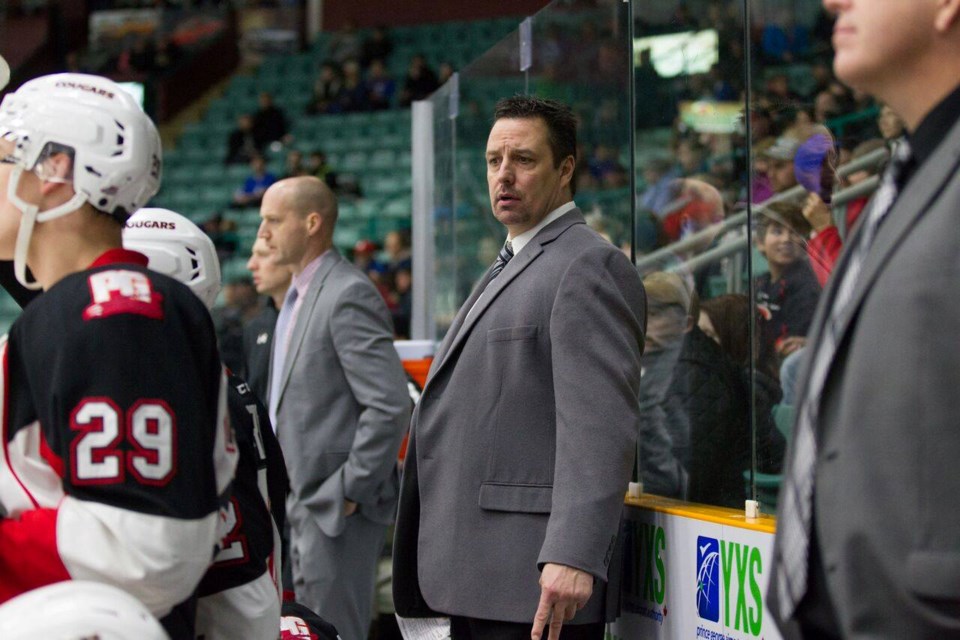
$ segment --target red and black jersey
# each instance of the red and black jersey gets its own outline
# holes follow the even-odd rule
[[[7,517],[0,521],[0,601],[45,584],[72,578],[107,582],[134,594],[159,618],[191,597],[210,561],[216,539],[217,511],[236,466],[237,448],[226,414],[226,386],[210,317],[202,302],[182,283],[145,269],[146,257],[116,248],[107,252],[86,270],[68,275],[27,306],[0,347],[2,366],[2,449],[0,453],[0,502]]]
[[[239,459],[229,503],[221,514],[228,532],[221,542],[221,547],[211,567],[201,582],[199,593],[201,597],[233,588],[257,579],[279,559],[274,557],[276,538],[283,529],[285,517],[285,499],[289,484],[280,445],[270,425],[268,413],[244,379],[230,373],[228,379],[228,408],[238,447]]]
[[[283,602],[282,613],[280,640],[341,640],[335,627],[304,605],[294,602]]]

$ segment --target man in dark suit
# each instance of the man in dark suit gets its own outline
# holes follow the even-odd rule
[[[292,275],[288,267],[277,265],[264,240],[259,237],[254,243],[247,266],[252,276],[257,293],[268,298],[261,311],[244,326],[243,342],[246,380],[261,401],[266,402],[273,333],[278,313],[290,284]]]
[[[634,457],[638,425],[638,394],[645,323],[645,296],[638,273],[621,252],[590,229],[572,199],[576,150],[576,121],[568,107],[552,101],[520,96],[500,101],[486,148],[487,177],[493,213],[509,235],[498,259],[461,308],[440,348],[413,418],[394,547],[394,600],[400,617],[450,616],[453,638],[539,638],[549,622],[549,638],[580,638],[603,638],[609,596],[617,595],[613,579],[618,523]]]
[[[897,146],[877,193],[860,218],[825,289],[811,327],[809,352],[798,395],[798,415],[780,499],[770,606],[784,629],[795,623],[807,638],[943,638],[960,636],[960,510],[955,508],[960,489],[960,431],[956,428],[960,409],[960,350],[956,346],[956,327],[960,326],[960,300],[957,296],[960,190],[960,0],[825,0],[824,6],[836,15],[834,68],[839,79],[889,104],[905,121],[909,139]]]

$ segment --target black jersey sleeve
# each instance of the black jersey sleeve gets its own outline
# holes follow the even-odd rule
[[[266,410],[242,378],[231,374],[229,378],[228,403],[230,420],[233,425],[239,453],[239,459],[229,502],[221,515],[224,535],[214,563],[201,582],[199,594],[205,596],[257,580],[271,564],[278,535],[284,525],[284,502],[287,484],[286,472],[279,445],[271,428]]]

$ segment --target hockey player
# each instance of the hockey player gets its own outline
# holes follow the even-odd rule
[[[200,583],[196,634],[205,640],[277,640],[281,601],[279,586],[280,536],[285,518],[284,507],[288,482],[281,449],[270,425],[267,411],[243,379],[230,373],[228,395],[229,416],[235,432],[239,451],[239,460],[230,499],[221,515],[226,531],[214,563]],[[137,211],[124,226],[123,247],[147,255],[149,268],[183,282],[211,309],[221,288],[221,275],[215,247],[211,239],[190,220],[170,210],[150,208]]]
[[[0,506],[6,516],[0,521],[0,602],[37,587],[73,578],[115,585],[141,600],[173,638],[193,638],[195,590],[209,565],[217,538],[219,501],[228,488],[236,465],[236,446],[226,414],[226,386],[208,310],[182,283],[146,269],[146,256],[121,249],[122,223],[158,190],[161,171],[160,141],[155,127],[130,96],[111,80],[80,74],[61,74],[32,79],[0,102],[0,261],[12,258],[19,283],[45,292],[29,304],[0,345],[0,430]],[[27,266],[37,281],[27,279]]]

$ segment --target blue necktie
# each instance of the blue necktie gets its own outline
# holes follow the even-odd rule
[[[856,245],[852,246],[850,257],[842,274],[835,274],[839,281],[829,315],[818,344],[814,345],[813,357],[805,395],[800,401],[791,465],[780,494],[783,505],[778,526],[780,557],[774,560],[780,564],[777,586],[781,617],[785,620],[791,618],[807,589],[814,481],[818,444],[816,438],[821,395],[840,340],[840,324],[852,296],[862,268],[880,226],[896,200],[905,169],[911,159],[911,149],[905,139],[897,147],[870,207],[864,214],[863,227]]]
[[[291,285],[286,295],[275,326],[272,357],[269,396],[269,413],[274,432],[278,430],[277,417],[277,410],[281,393],[281,384],[287,351],[288,342],[287,337],[290,322],[298,295],[296,287]]]

